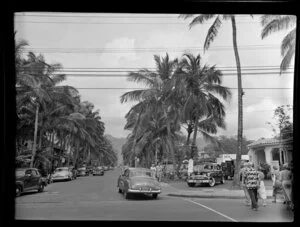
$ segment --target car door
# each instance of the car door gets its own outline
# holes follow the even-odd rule
[[[32,169],[28,169],[25,171],[24,184],[24,190],[28,190],[29,188],[29,191],[32,186],[33,188],[32,173]]]
[[[36,187],[37,188],[39,187],[39,183],[40,175],[37,170],[34,170],[33,168],[32,173],[32,178],[31,176],[32,182],[32,187]]]

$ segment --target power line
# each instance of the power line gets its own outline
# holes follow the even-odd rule
[[[160,22],[162,23],[154,22],[147,22],[149,23],[143,22],[76,22],[58,21],[15,21],[15,23],[27,23],[46,24],[77,24],[75,25],[84,24],[90,24],[88,25],[95,24],[122,24],[141,25],[181,25],[187,25],[187,26],[189,25],[188,21],[187,23],[174,23]],[[241,22],[237,21],[236,24],[256,24],[259,22],[248,21],[250,22]],[[212,24],[210,23],[201,23],[204,24]]]
[[[133,88],[117,87],[84,87],[82,88],[77,88],[75,89],[85,90],[83,89],[88,90],[136,90],[149,89],[147,88]],[[260,87],[262,88],[243,88],[243,90],[285,90],[294,89],[292,88],[266,88]],[[231,89],[239,89],[234,87],[232,88],[228,88]]]

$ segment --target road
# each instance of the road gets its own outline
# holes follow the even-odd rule
[[[257,211],[253,211],[248,207],[244,206],[242,200],[234,199],[190,199],[167,196],[167,187],[163,187],[164,192],[158,196],[158,199],[154,199],[144,196],[136,196],[128,200],[118,193],[116,185],[118,176],[121,171],[117,170],[106,171],[104,176],[96,176],[80,177],[75,180],[67,182],[56,182],[47,186],[43,193],[29,192],[21,196],[16,198],[15,218],[24,220],[28,219],[41,220],[120,220],[163,221],[200,221],[247,222],[288,222],[293,221],[293,214],[289,211],[281,204],[271,204],[267,207],[262,207]]]

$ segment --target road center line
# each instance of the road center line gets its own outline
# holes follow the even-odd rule
[[[187,201],[190,202],[191,202],[205,208],[218,214],[234,222],[238,222],[238,221],[232,218],[230,218],[230,217],[215,210],[211,208],[196,202],[192,200],[186,199],[182,199]]]

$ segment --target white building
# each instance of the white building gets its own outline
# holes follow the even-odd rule
[[[290,139],[281,140],[275,139],[261,139],[254,142],[248,145],[249,153],[248,151],[249,159],[249,160],[255,164],[255,165],[259,165],[261,163],[268,163],[270,166],[272,161],[278,161],[280,165],[291,162],[292,160],[292,152],[293,148],[292,144],[293,140],[292,138]]]

